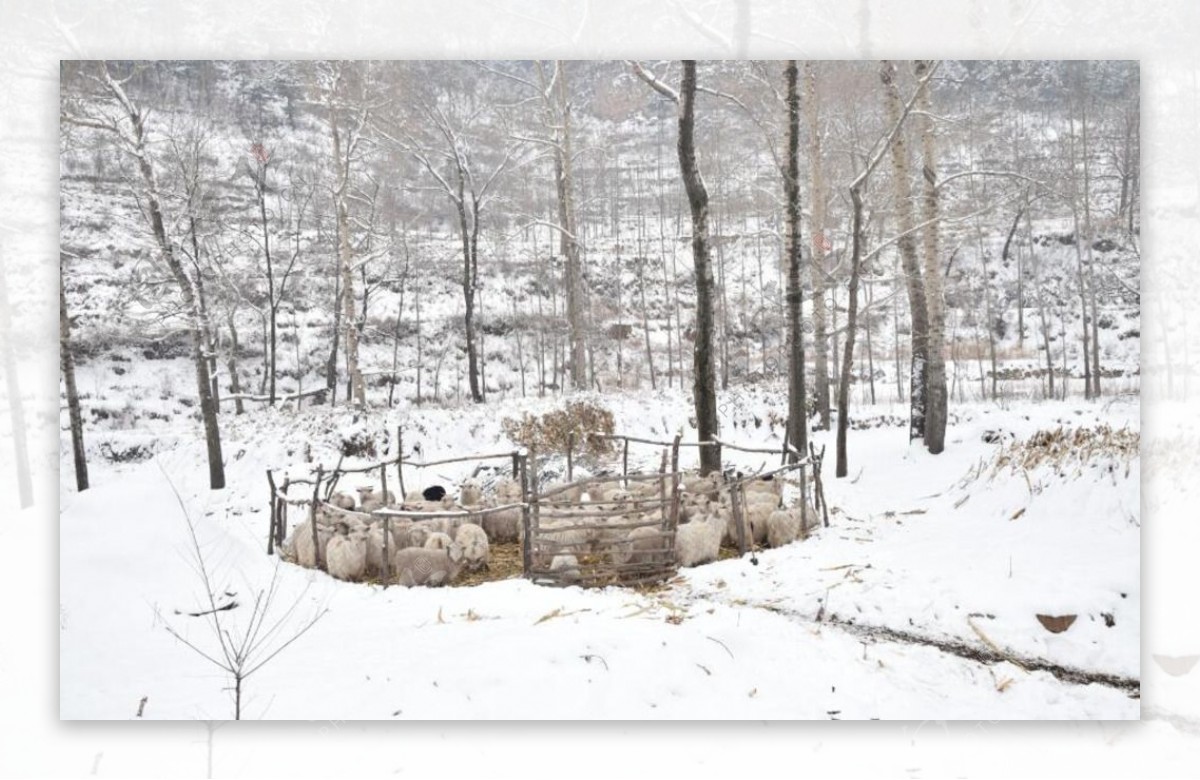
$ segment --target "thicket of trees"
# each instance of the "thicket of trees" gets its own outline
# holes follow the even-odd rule
[[[63,370],[83,488],[83,425],[74,375],[76,342],[94,339],[69,280],[90,263],[137,259],[122,300],[125,314],[164,340],[186,333],[214,489],[224,485],[218,412],[248,413],[281,403],[419,404],[461,394],[481,404],[494,394],[626,389],[640,384],[691,387],[700,439],[719,436],[718,387],[786,377],[789,441],[802,452],[810,427],[837,425],[837,474],[847,474],[850,388],[890,374],[911,415],[910,437],[941,453],[951,398],[963,392],[964,343],[972,342],[982,397],[997,396],[1001,344],[1015,315],[1018,346],[1035,326],[1045,396],[1065,397],[1077,365],[1087,399],[1105,391],[1100,329],[1113,300],[1137,300],[1136,270],[1107,261],[1099,242],[1110,241],[1137,255],[1139,190],[1136,62],[322,62],[67,62],[62,69],[63,218]],[[99,193],[122,204],[128,240],[99,240],[85,218],[88,196]],[[1043,242],[1052,218],[1074,254],[1071,268],[1050,261]],[[704,448],[703,469],[719,467],[719,449]]]

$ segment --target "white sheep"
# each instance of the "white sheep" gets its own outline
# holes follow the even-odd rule
[[[746,528],[745,536],[747,544],[762,544],[766,542],[767,536],[767,519],[775,507],[771,504],[762,503],[744,506],[742,513]],[[722,505],[720,512],[726,523],[726,539],[729,544],[736,545],[738,540],[737,533],[737,526],[731,509]]]
[[[802,519],[802,514],[799,508],[793,509],[777,509],[770,514],[767,519],[767,541],[770,547],[775,548],[789,544],[797,539],[801,533]]]
[[[422,585],[434,587],[451,583],[461,572],[464,560],[462,547],[452,544],[447,550],[436,550],[421,548],[407,548],[397,551],[393,559],[393,570],[396,575],[398,584],[407,587]]]
[[[512,479],[504,478],[499,480],[495,483],[494,490],[495,495],[498,501],[502,503],[513,503],[522,501],[522,491],[519,483]]]
[[[523,510],[519,507],[487,513],[480,518],[480,524],[490,540],[495,543],[512,543],[519,542],[523,537]]]
[[[312,527],[307,519],[293,530],[291,546],[295,554],[295,559],[298,564],[310,568],[316,568],[316,558],[312,536]],[[321,560],[326,560],[327,546],[333,533],[331,529],[318,523],[317,529]]]
[[[368,573],[380,576],[383,572],[385,531],[382,524],[373,524],[366,533],[366,569]],[[390,532],[387,536],[387,544],[388,554],[397,547],[396,535]]]
[[[613,546],[611,556],[614,563],[620,565],[627,563],[641,564],[664,563],[669,553],[664,550],[665,541],[661,531],[653,526],[641,526],[630,531],[624,542]]]
[[[484,530],[480,526],[469,523],[465,523],[457,529],[454,541],[463,548],[465,566],[469,570],[475,571],[488,568],[490,552],[488,538]]]
[[[344,492],[338,491],[331,496],[329,503],[341,509],[351,511],[355,509],[356,505],[355,498]]]
[[[684,492],[695,495],[700,494],[705,494],[711,499],[716,498],[716,494],[722,484],[722,475],[717,472],[710,472],[706,477],[687,477],[682,480]]]
[[[460,503],[465,506],[477,506],[482,502],[483,496],[482,489],[478,481],[473,479],[469,479],[464,481],[460,487]]]
[[[352,581],[362,579],[366,569],[367,559],[367,538],[360,534],[337,534],[330,539],[327,546],[326,568],[330,575],[341,580]]]
[[[395,497],[392,491],[388,491],[384,494],[376,493],[374,487],[360,487],[358,491],[360,495],[360,512],[369,513],[385,506],[390,506],[395,504]]]
[[[678,527],[676,532],[675,543],[676,554],[680,566],[689,567],[717,560],[721,542],[725,529],[723,520],[718,515],[704,515]]]
[[[439,531],[431,532],[423,545],[424,549],[440,550],[444,550],[448,549],[454,540],[446,533]]]
[[[563,582],[577,582],[580,578],[580,569],[578,560],[576,556],[567,554],[560,554],[554,556],[549,565],[549,571],[552,573],[558,573]]]

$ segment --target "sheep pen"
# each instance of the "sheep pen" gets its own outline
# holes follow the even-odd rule
[[[622,443],[620,473],[605,472],[573,480],[573,438],[567,449],[565,482],[543,485],[536,454],[524,449],[427,461],[411,460],[402,455],[363,466],[316,467],[315,473],[298,478],[267,471],[271,500],[267,551],[293,563],[322,570],[339,579],[387,585],[463,586],[519,577],[550,586],[655,586],[672,578],[680,568],[742,555],[769,542],[774,547],[804,538],[819,522],[818,508],[824,509],[819,472],[821,455],[743,447],[720,441],[720,445],[734,450],[783,456],[783,466],[744,474],[731,469],[703,476],[679,468],[680,448],[710,446],[706,442],[656,441],[613,434],[588,435]],[[450,491],[439,485],[405,492],[405,470],[476,461],[475,474]],[[662,448],[658,472],[630,473],[629,450],[631,443]],[[489,459],[511,464],[511,476],[501,476],[486,485],[476,477]],[[784,480],[800,484],[800,506],[783,507]],[[372,482],[343,492],[337,489],[344,478],[365,476]],[[289,530],[288,513],[291,506],[301,509],[304,518]],[[389,471],[399,494],[389,491]],[[809,504],[809,481],[815,502]]]

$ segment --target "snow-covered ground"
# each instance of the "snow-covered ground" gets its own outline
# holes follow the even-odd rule
[[[1052,667],[1134,681],[1140,679],[1139,457],[1094,452],[1085,460],[1024,469],[996,465],[999,451],[1040,431],[1104,426],[1138,432],[1138,403],[1135,397],[1091,404],[1078,401],[956,406],[942,456],[907,444],[904,427],[884,426],[851,431],[850,477],[833,479],[833,436],[819,432],[815,443],[829,445],[825,476],[831,527],[789,547],[687,570],[666,587],[652,591],[552,589],[515,579],[469,587],[412,590],[336,582],[324,574],[279,563],[265,554],[267,468],[287,467],[296,476],[320,462],[332,464],[342,436],[358,430],[377,435],[404,424],[406,445],[419,440],[425,457],[507,447],[499,420],[556,403],[531,399],[479,407],[379,412],[357,420],[350,411],[322,409],[222,417],[229,487],[208,492],[199,432],[180,430],[180,443],[139,464],[98,463],[91,490],[78,495],[64,485],[61,514],[60,713],[66,719],[123,719],[135,716],[144,697],[144,718],[217,719],[233,715],[229,679],[167,631],[170,627],[208,653],[217,646],[207,619],[186,616],[206,608],[180,503],[188,509],[216,588],[241,606],[222,614],[231,626],[245,625],[256,594],[279,575],[272,615],[285,615],[281,640],[320,610],[328,610],[312,629],[246,681],[243,717],[277,719],[601,718],[882,719],[1136,719],[1140,701],[1117,685],[1069,681],[1033,667]],[[688,426],[689,402],[677,392],[595,396],[614,411],[617,430],[662,436]],[[728,440],[778,445],[781,429],[770,420],[785,405],[781,389],[763,388],[724,397],[722,425]],[[1039,624],[1035,614],[1079,615],[1071,629],[1053,636]],[[863,407],[859,421],[895,414],[896,409]],[[454,481],[475,465],[438,472],[439,480]],[[656,465],[658,453],[646,451],[633,460]],[[984,442],[984,431],[1001,431],[998,443]]]

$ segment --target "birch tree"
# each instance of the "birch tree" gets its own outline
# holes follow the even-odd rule
[[[99,131],[114,140],[118,148],[136,163],[145,207],[143,211],[155,244],[158,260],[173,279],[182,299],[186,328],[191,338],[193,363],[196,376],[197,391],[207,447],[210,487],[215,490],[225,488],[225,478],[217,413],[212,391],[204,315],[198,281],[185,267],[160,195],[158,176],[148,144],[148,113],[126,92],[125,85],[133,74],[120,78],[114,77],[110,63],[103,62],[85,67],[80,76],[91,89],[84,95],[65,89],[60,114],[65,124]]]

